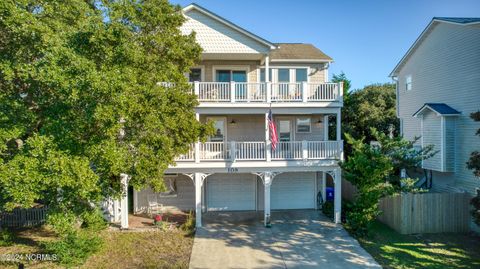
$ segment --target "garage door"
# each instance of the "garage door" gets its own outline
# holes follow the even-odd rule
[[[256,185],[255,178],[252,174],[215,174],[207,177],[207,188],[206,192],[207,200],[207,211],[225,211],[248,210],[255,210]]]
[[[274,179],[271,188],[271,209],[307,209],[315,207],[315,176],[309,173],[292,173],[288,174],[281,174]]]

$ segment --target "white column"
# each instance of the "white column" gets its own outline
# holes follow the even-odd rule
[[[270,82],[269,71],[269,56],[267,56],[269,55],[265,56],[265,82]]]
[[[341,223],[341,199],[342,201],[341,194],[341,172],[340,168],[334,170],[335,178],[334,197],[334,219],[335,223]]]
[[[269,103],[271,102],[271,85],[270,81],[271,79],[269,75],[269,57],[267,54],[265,57],[265,79],[266,87],[265,85],[266,95],[266,102]]]
[[[270,224],[271,214],[271,210],[270,201],[271,203],[270,196],[270,189],[272,182],[273,178],[271,173],[269,172],[265,172],[264,177],[264,224],[266,227],[270,227],[271,223]]]
[[[321,190],[323,202],[326,202],[326,172],[322,171],[322,188]]]
[[[202,227],[202,184],[203,182],[201,173],[196,173],[194,174],[195,186],[195,210],[196,216],[195,214],[196,222],[196,227]]]
[[[323,116],[324,132],[324,140],[327,141],[329,140],[329,115],[325,115]]]
[[[133,213],[136,214],[134,213],[138,212],[138,193],[134,188],[133,193]]]
[[[121,175],[120,173],[120,177],[122,188],[122,197],[120,202],[121,212],[121,228],[124,229],[128,229],[129,225],[128,220],[128,182],[129,176],[126,174],[122,173]]]
[[[269,138],[269,133],[268,116],[269,112],[265,113],[265,145],[266,157],[266,161],[269,162],[271,161],[271,142]]]
[[[199,163],[200,161],[200,142],[196,141],[198,142],[195,142],[194,147],[194,157],[195,163]],[[194,114],[196,115],[196,120],[199,121],[200,121],[200,118],[199,113]]]
[[[336,140],[339,141],[342,139],[341,136],[341,111],[340,109],[336,115]]]

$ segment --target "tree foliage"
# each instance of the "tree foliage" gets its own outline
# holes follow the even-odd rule
[[[476,150],[474,150],[471,154],[471,155],[467,163],[467,168],[473,170],[473,174],[477,177],[480,177],[480,151]],[[471,204],[473,208],[471,212],[475,223],[480,226],[480,189],[476,189],[477,193],[475,197],[471,199]],[[470,117],[476,122],[480,122],[480,111],[476,111],[478,112],[471,113]],[[476,133],[476,135],[480,136],[480,129],[478,129]]]
[[[353,184],[357,189],[357,195],[350,211],[346,214],[347,223],[355,233],[362,234],[366,233],[373,222],[380,213],[378,206],[379,199],[384,196],[402,190],[402,185],[398,176],[400,168],[408,168],[417,166],[422,160],[430,157],[434,154],[431,147],[427,147],[421,150],[414,149],[414,141],[406,141],[399,137],[391,138],[372,127],[370,131],[374,140],[379,141],[379,145],[373,145],[365,142],[365,138],[355,139],[349,134],[345,134],[347,142],[352,148],[352,152],[349,158],[344,162],[340,164],[343,170],[345,179]]]
[[[184,74],[199,58],[201,49],[194,39],[194,34],[182,35],[179,29],[184,20],[179,6],[172,6],[165,0],[139,1],[89,1],[79,0],[63,1],[5,0],[0,3],[0,207],[7,210],[17,206],[29,207],[39,201],[60,212],[81,212],[104,196],[118,194],[120,190],[119,173],[131,174],[131,185],[138,188],[148,185],[158,190],[163,188],[162,176],[165,169],[174,162],[175,155],[188,151],[190,144],[205,137],[210,129],[196,121],[194,109],[198,101],[191,93]],[[172,87],[163,87],[157,83],[162,81],[175,82]]]

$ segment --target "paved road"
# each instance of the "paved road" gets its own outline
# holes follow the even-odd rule
[[[198,229],[195,238],[190,261],[190,268],[326,268],[330,269],[341,268],[381,268],[367,252],[340,226],[333,223],[317,211],[311,210],[298,210],[294,211],[273,212],[272,217],[272,229],[263,227],[261,215],[254,213],[207,213],[204,218],[204,227]]]

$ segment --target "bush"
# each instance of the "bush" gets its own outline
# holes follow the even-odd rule
[[[471,202],[470,202],[474,209],[472,209],[471,213],[475,223],[480,226],[480,189],[477,189],[477,195],[473,198],[471,200]]]
[[[103,217],[102,213],[99,209],[95,209],[91,211],[85,211],[81,216],[83,222],[81,226],[83,228],[87,229],[91,231],[99,231],[104,229],[107,228],[108,224],[104,218]]]
[[[44,243],[45,250],[49,253],[56,256],[58,258],[58,262],[68,267],[71,266],[75,266],[83,264],[90,255],[94,253],[100,249],[102,244],[102,240],[97,236],[90,232],[85,231],[81,230],[76,231],[67,233],[66,235],[62,236],[60,240],[49,242]]]
[[[5,229],[1,229],[0,227],[0,247],[4,247],[13,245],[14,238],[14,234],[11,232]]]
[[[322,208],[322,213],[326,216],[332,219],[333,219],[334,215],[334,202],[332,201],[327,201],[323,203]]]
[[[193,235],[195,230],[195,219],[193,215],[192,211],[190,211],[185,222],[185,223],[182,224],[180,228],[189,235]]]

